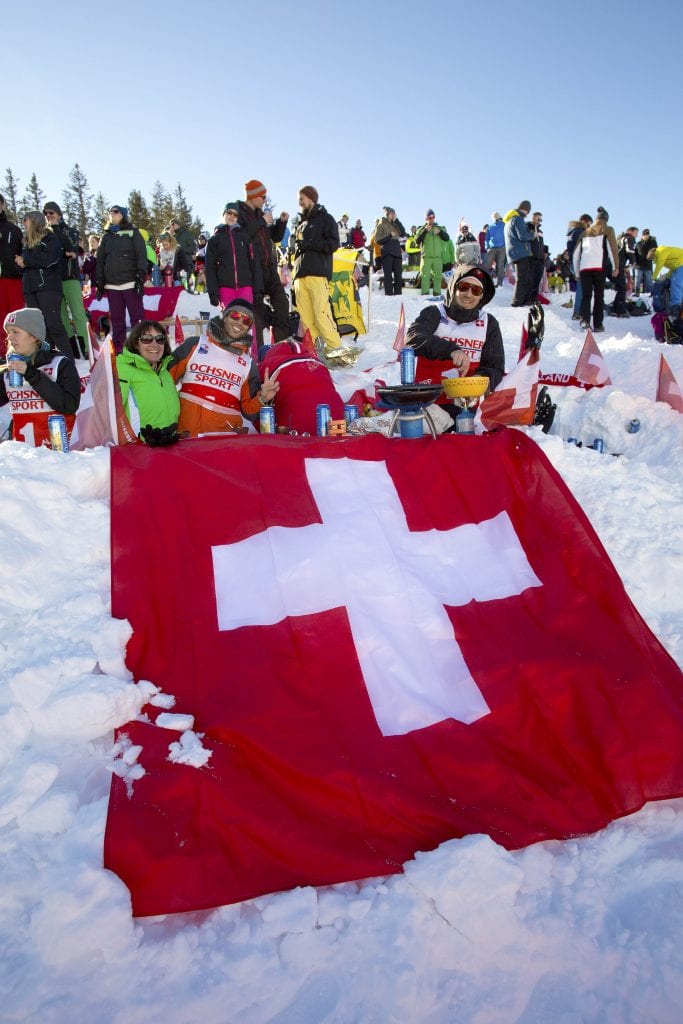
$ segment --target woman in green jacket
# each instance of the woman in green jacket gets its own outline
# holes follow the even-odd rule
[[[149,443],[169,443],[177,438],[176,429],[179,417],[179,398],[175,383],[167,369],[172,356],[170,345],[165,327],[157,321],[143,320],[131,329],[123,350],[117,357],[117,365],[124,408],[134,431]]]

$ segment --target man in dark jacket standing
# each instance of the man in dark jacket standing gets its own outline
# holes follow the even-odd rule
[[[515,287],[511,306],[529,306],[535,301],[531,268],[531,241],[535,234],[533,226],[527,223],[524,218],[529,215],[532,206],[528,200],[524,200],[516,208],[509,211],[504,217],[506,254],[508,261],[514,265],[515,273]]]
[[[531,284],[531,293],[533,301],[536,301],[543,277],[546,256],[542,226],[542,214],[539,212],[534,212],[531,217],[531,223],[535,233],[530,242],[531,252],[531,263],[530,261],[532,283]]]
[[[401,238],[405,239],[407,234],[394,209],[390,207],[384,207],[384,216],[375,229],[375,241],[380,247],[382,255],[382,264],[385,295],[389,296],[402,294],[402,259]]]
[[[7,209],[4,197],[0,194],[0,324],[3,324],[7,314],[24,306],[24,296],[22,286],[22,271],[15,261],[15,257],[21,255],[23,243],[23,237],[21,229],[14,223],[10,221],[7,215]],[[0,331],[0,357],[4,357],[6,350],[6,335],[3,327]]]
[[[618,252],[618,272],[615,283],[616,287],[613,309],[614,315],[620,318],[628,318],[629,314],[626,305],[627,281],[626,276],[627,268],[635,264],[636,254],[636,243],[638,232],[638,227],[630,226],[617,238]]]
[[[270,212],[262,213],[267,194],[266,186],[255,178],[245,183],[245,200],[239,203],[239,213],[240,223],[247,233],[256,259],[260,262],[263,281],[263,294],[254,293],[255,326],[258,344],[262,343],[262,332],[267,323],[271,323],[274,343],[290,337],[289,322],[289,300],[280,279],[274,245],[283,239],[290,215],[284,210],[275,222]],[[265,303],[265,297],[269,298],[269,309]]]
[[[634,290],[636,295],[642,293],[651,293],[652,287],[652,276],[653,262],[647,258],[647,254],[653,247],[657,247],[657,241],[655,237],[651,235],[649,229],[643,229],[641,233],[641,239],[636,243],[635,266],[635,286]]]
[[[178,246],[182,251],[183,255],[181,266],[185,269],[193,267],[197,245],[195,240],[191,233],[187,228],[183,228],[177,218],[173,218],[169,223],[169,231],[173,236]]]
[[[78,230],[67,225],[63,218],[61,209],[55,201],[44,203],[43,212],[50,227],[60,240],[63,251],[62,265],[61,269],[63,298],[61,306],[61,317],[66,333],[72,340],[72,348],[77,348],[73,339],[74,331],[78,337],[78,345],[83,356],[87,351],[89,333],[83,302],[78,256],[79,234]]]
[[[333,254],[339,247],[339,237],[337,223],[318,201],[318,192],[312,185],[304,185],[299,191],[300,222],[296,230],[295,259],[293,270],[293,285],[296,305],[304,326],[309,329],[313,338],[320,337],[324,343],[324,355],[328,356],[341,348],[341,341],[330,308],[329,282],[332,277]]]

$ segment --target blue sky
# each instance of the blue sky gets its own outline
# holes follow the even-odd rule
[[[209,227],[219,220],[225,200],[243,197],[243,182],[254,177],[265,182],[277,209],[295,213],[298,186],[309,183],[318,187],[321,202],[338,218],[344,211],[370,229],[385,203],[394,206],[406,227],[422,221],[428,205],[452,233],[463,215],[476,233],[496,209],[503,213],[526,197],[544,215],[545,237],[553,253],[562,249],[568,220],[604,204],[616,229],[649,227],[662,244],[683,246],[683,205],[681,201],[681,50],[683,6],[673,0],[633,3],[579,0],[571,4],[490,1],[485,3],[358,2],[199,2],[120,0],[106,9],[65,0],[59,5],[38,0],[29,6],[14,4],[2,14],[5,99],[2,114],[0,180],[9,165],[24,187],[33,170],[48,198],[59,199],[70,168],[78,161],[95,191],[101,190],[109,202],[123,203],[135,186],[148,197],[157,178],[170,190],[181,181],[195,212]]]

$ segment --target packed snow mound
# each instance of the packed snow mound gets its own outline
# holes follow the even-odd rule
[[[135,783],[139,749],[114,740],[113,731],[151,702],[166,713],[170,756],[200,767],[208,753],[188,722],[173,716],[173,698],[146,681],[133,681],[124,662],[130,626],[111,618],[109,546],[109,455],[103,450],[63,455],[10,442],[0,445],[2,639],[0,643],[0,916],[2,1020],[49,1024],[294,1024],[548,1024],[644,1024],[678,1024],[683,986],[683,800],[656,803],[594,835],[563,843],[547,842],[510,854],[483,835],[454,840],[406,864],[404,874],[318,889],[302,888],[207,912],[133,921],[127,888],[101,864],[110,772]],[[555,388],[558,416],[550,436],[533,427],[532,435],[567,482],[592,522],[640,612],[679,664],[683,662],[683,601],[681,539],[683,532],[682,416],[654,400],[659,352],[647,318],[635,321],[606,321],[607,333],[597,338],[614,385],[587,393]],[[334,373],[344,397],[378,377],[399,383],[393,343],[401,300],[372,294],[372,323],[357,367]],[[584,340],[558,296],[547,310],[542,370],[571,373]],[[524,314],[509,307],[510,290],[503,288],[489,308],[501,321],[509,369],[516,359]],[[570,434],[590,443],[599,436],[618,458],[564,443]],[[679,382],[683,380],[683,347],[664,351]],[[408,324],[422,307],[419,295],[403,295]],[[180,313],[195,314],[209,302],[188,296]],[[638,434],[626,433],[634,416],[642,421]]]

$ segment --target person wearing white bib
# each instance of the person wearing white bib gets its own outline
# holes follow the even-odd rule
[[[483,312],[483,307],[495,296],[495,287],[491,276],[484,268],[457,264],[447,287],[445,303],[429,303],[407,330],[406,343],[416,351],[416,382],[440,383],[443,372],[457,369],[461,376],[478,374],[489,378],[489,392],[497,387],[505,372],[504,348],[499,323],[493,315]],[[449,413],[454,407],[444,397],[440,400]]]
[[[179,388],[180,410],[178,429],[181,435],[196,436],[215,433],[240,433],[249,429],[248,422],[256,420],[263,405],[269,404],[279,389],[279,382],[266,379],[261,383],[257,369],[249,354],[251,339],[249,333],[254,321],[254,306],[244,298],[231,300],[221,315],[209,320],[208,335],[188,339],[176,349],[167,368]]]
[[[0,367],[0,371],[13,371],[20,375],[20,384],[11,384],[7,372],[0,373],[0,407],[9,404],[12,415],[12,438],[37,447],[49,442],[48,417],[55,413],[65,415],[68,432],[72,428],[76,411],[80,403],[81,387],[78,373],[74,360],[65,357],[46,341],[46,325],[42,310],[34,308],[25,308],[8,313],[3,325],[8,337],[8,365]]]

